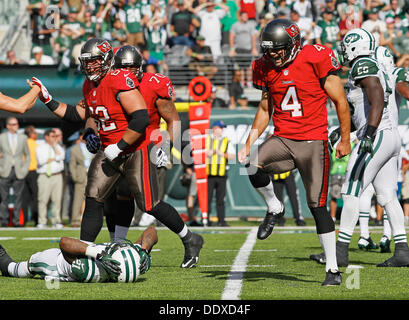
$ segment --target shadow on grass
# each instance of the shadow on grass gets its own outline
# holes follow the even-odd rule
[[[268,279],[272,279],[290,281],[294,281],[310,283],[320,283],[319,281],[311,280],[306,280],[297,276],[307,276],[303,274],[287,274],[279,272],[250,272],[246,271],[243,275],[243,272],[237,272],[215,271],[205,271],[201,273],[208,277],[218,278],[220,280],[241,280],[253,282],[260,281]]]

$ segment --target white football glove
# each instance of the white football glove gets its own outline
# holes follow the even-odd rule
[[[117,145],[117,144],[113,144],[109,145],[105,148],[104,153],[106,157],[107,158],[111,161],[112,161],[119,156],[118,155],[124,150],[121,150]]]
[[[168,157],[164,151],[160,148],[158,148],[158,150],[156,152],[156,164],[158,168],[165,167],[169,161]]]
[[[41,92],[39,96],[39,97],[42,102],[46,104],[52,100],[52,96],[49,93],[47,89],[38,78],[34,77],[32,77],[32,82],[40,88]]]

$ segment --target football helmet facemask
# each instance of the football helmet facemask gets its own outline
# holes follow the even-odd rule
[[[369,56],[373,54],[375,50],[375,39],[373,35],[369,32],[361,28],[357,28],[349,31],[345,36],[341,43],[341,64],[351,66],[351,62],[356,58],[360,56]]]
[[[93,81],[100,81],[104,77],[111,67],[112,64],[113,54],[112,46],[110,44],[107,40],[96,38],[88,40],[81,48],[81,53],[79,59],[81,67],[81,71],[84,73],[88,80]]]
[[[126,45],[120,48],[119,48],[114,57],[114,69],[125,68],[134,73],[139,80],[142,75],[142,69],[143,59],[141,54],[136,47],[130,45]]]
[[[301,40],[300,31],[297,25],[292,21],[285,19],[275,19],[268,23],[263,30],[260,37],[260,46],[265,58],[272,62],[276,68],[280,68],[284,67],[290,62],[294,60],[301,48]]]

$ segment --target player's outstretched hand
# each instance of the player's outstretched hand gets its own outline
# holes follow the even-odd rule
[[[32,83],[40,88],[41,92],[39,96],[40,100],[44,103],[46,104],[52,100],[52,96],[49,93],[47,89],[38,78],[34,77],[32,77]]]
[[[349,141],[345,141],[345,142],[341,140],[338,144],[336,148],[336,158],[339,159],[340,159],[350,154],[351,150],[351,145]]]
[[[87,128],[84,133],[83,136],[83,138],[86,142],[86,147],[89,152],[95,154],[97,153],[101,146],[101,142],[99,136],[96,135],[94,130],[91,128]]]
[[[249,153],[249,152],[246,146],[244,146],[238,153],[238,155],[237,155],[239,163],[244,164],[247,162],[247,157]]]
[[[139,270],[140,268],[140,274],[144,274],[145,273],[150,269],[151,263],[151,257],[149,253],[144,249],[140,249],[138,252],[140,256],[140,265]]]
[[[117,281],[118,277],[121,273],[120,262],[119,262],[111,257],[106,251],[103,251],[99,254],[98,254],[96,259],[101,262],[102,266],[106,270],[110,277],[113,281]]]

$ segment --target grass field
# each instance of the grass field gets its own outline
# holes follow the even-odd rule
[[[341,300],[380,299],[384,300],[409,299],[409,268],[377,268],[376,264],[388,259],[392,254],[381,254],[375,251],[369,252],[357,250],[358,233],[354,235],[350,247],[350,264],[357,266],[352,273],[347,273],[345,268],[340,268],[343,273],[343,284],[339,287],[320,287],[325,277],[324,267],[308,259],[310,254],[322,252],[314,227],[276,227],[273,234],[264,241],[256,240],[257,223],[249,223],[245,226],[222,228],[191,228],[204,236],[205,244],[200,256],[199,265],[192,269],[186,270],[179,267],[183,257],[184,250],[178,236],[163,228],[158,228],[159,241],[152,253],[152,266],[148,273],[142,275],[137,283],[108,283],[104,284],[60,283],[58,290],[48,290],[45,281],[39,278],[29,279],[20,279],[0,277],[0,300],[177,300],[213,300],[230,299],[253,300]],[[58,238],[64,236],[79,238],[79,229],[45,230],[0,228],[0,242],[16,262],[26,260],[35,252],[58,246]],[[377,243],[382,235],[381,229],[371,227],[372,237]],[[128,238],[134,240],[140,235],[142,228],[131,228]],[[109,241],[108,232],[104,228],[98,237],[97,242]]]

